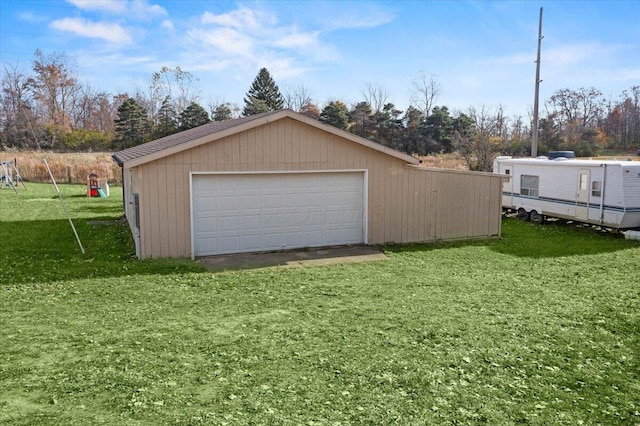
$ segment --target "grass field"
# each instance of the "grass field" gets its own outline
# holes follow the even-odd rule
[[[388,262],[282,269],[274,268],[216,273],[205,273],[197,263],[186,260],[134,261],[131,241],[120,215],[121,192],[113,187],[111,199],[87,199],[83,186],[63,186],[63,194],[87,252],[82,256],[52,186],[32,184],[18,195],[0,190],[0,423],[16,425],[103,424],[325,425],[518,424],[640,424],[640,246],[635,242],[588,228],[555,224],[539,225],[504,219],[502,240],[387,247]]]

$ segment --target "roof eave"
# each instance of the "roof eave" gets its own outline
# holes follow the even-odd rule
[[[118,165],[118,166],[122,168],[124,163],[117,155],[118,154],[114,154],[113,153],[112,158]]]

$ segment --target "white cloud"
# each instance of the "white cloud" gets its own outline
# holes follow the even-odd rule
[[[43,15],[39,15],[32,12],[23,12],[18,14],[18,18],[22,21],[28,22],[31,23],[39,23],[47,21],[48,19],[47,17]]]
[[[251,31],[259,30],[264,25],[260,23],[266,23],[267,26],[275,24],[275,18],[266,12],[249,9],[245,7],[242,7],[238,9],[227,13],[216,15],[209,12],[205,12],[200,19],[203,24],[212,24],[227,27],[229,27]]]
[[[79,9],[90,11],[99,11],[113,14],[133,16],[139,19],[167,15],[167,11],[161,6],[154,4],[149,4],[147,0],[66,0]]]
[[[275,57],[268,55],[258,58],[258,63],[267,64],[270,72],[274,77],[281,79],[286,79],[298,77],[302,75],[309,70],[307,67],[295,65],[294,61],[290,58],[285,58]]]
[[[345,9],[331,17],[331,19],[326,21],[326,30],[350,29],[371,28],[387,24],[395,19],[395,15],[385,10],[380,9],[372,5],[360,2],[356,2],[354,7],[350,9]],[[336,3],[342,5],[345,3]]]
[[[118,53],[113,53],[113,51],[108,52],[102,51],[98,52],[94,51],[82,51],[83,62],[83,66],[104,68],[116,64],[120,67],[129,66],[134,66],[139,70],[141,65],[145,65],[151,63],[156,59],[152,56],[137,56],[125,55]]]
[[[162,27],[170,31],[174,31],[175,29],[175,27],[172,21],[170,20],[164,20],[161,24]]]
[[[64,18],[50,22],[50,27],[57,30],[68,32],[84,37],[101,39],[107,41],[115,43],[128,43],[133,40],[127,30],[116,24],[99,22],[90,22],[80,18]]]
[[[150,4],[145,0],[134,0],[128,3],[129,7],[129,12],[139,18],[147,18],[155,16],[165,16],[169,13],[162,7],[156,4]]]
[[[318,45],[318,40],[317,33],[302,33],[293,31],[292,33],[285,35],[279,38],[274,40],[274,45],[279,47],[286,48],[308,48]]]
[[[552,66],[567,66],[584,64],[588,63],[592,64],[597,63],[605,64],[614,62],[620,54],[625,55],[626,50],[635,47],[631,45],[609,44],[598,42],[582,42],[584,43],[564,44],[558,45],[547,48],[543,45],[542,52],[542,64],[548,63]]]
[[[192,49],[197,52],[201,67],[213,67],[220,70],[221,64],[253,72],[257,68],[265,66],[276,76],[298,76],[310,68],[315,63],[335,60],[337,56],[332,48],[323,46],[319,38],[322,31],[301,29],[295,25],[279,23],[277,16],[270,11],[262,8],[252,9],[242,6],[234,10],[220,14],[205,12],[200,17],[200,24],[188,31],[187,36]]]
[[[126,0],[67,0],[67,2],[72,4],[78,8],[84,10],[96,10],[113,13],[124,13],[127,9],[127,4]]]
[[[558,66],[576,65],[585,61],[600,50],[598,46],[594,44],[584,44],[580,45],[560,45],[549,48],[542,51],[542,63],[546,63],[547,65]]]
[[[244,57],[248,57],[252,55],[255,40],[250,36],[232,28],[216,28],[209,30],[193,30],[188,33],[192,40],[205,45],[205,48],[215,48],[218,53],[225,53]]]

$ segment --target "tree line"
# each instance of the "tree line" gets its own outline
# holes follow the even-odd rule
[[[530,155],[532,117],[507,116],[502,107],[470,107],[465,111],[450,111],[446,105],[436,105],[441,89],[434,75],[421,74],[412,83],[412,103],[405,111],[397,109],[383,88],[368,83],[362,91],[362,101],[350,104],[336,98],[318,107],[305,86],[290,87],[282,92],[266,68],[261,69],[247,91],[242,109],[235,103],[210,101],[206,108],[202,106],[198,78],[178,67],[164,67],[152,74],[146,87],[138,89],[135,94],[121,93],[113,95],[79,82],[73,59],[62,53],[47,55],[37,50],[29,72],[3,64],[0,97],[0,144],[2,148],[45,149],[63,152],[76,151],[105,151],[123,149],[207,123],[287,108],[362,137],[410,154],[420,155],[459,152],[472,170],[490,170],[494,155]],[[605,147],[625,152],[640,147],[640,86],[633,86],[614,99],[608,99],[596,88],[560,89],[544,102],[539,125],[539,153],[550,150],[574,150],[578,156],[592,156]]]

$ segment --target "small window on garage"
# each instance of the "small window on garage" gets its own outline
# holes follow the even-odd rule
[[[525,196],[534,197],[538,197],[539,180],[539,176],[525,175],[521,175],[521,183],[520,194]]]
[[[600,197],[601,195],[601,181],[593,181],[592,184],[592,196],[595,197]]]

